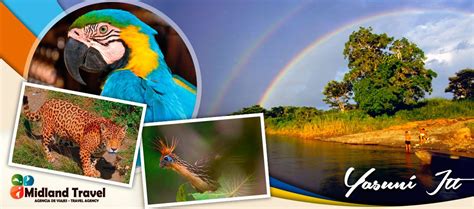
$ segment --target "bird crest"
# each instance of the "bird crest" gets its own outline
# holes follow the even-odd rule
[[[176,147],[178,142],[177,138],[172,138],[171,143],[170,145],[166,139],[161,140],[163,139],[158,138],[154,143],[155,147],[155,149],[161,153],[162,155],[163,156],[168,155],[172,153]]]

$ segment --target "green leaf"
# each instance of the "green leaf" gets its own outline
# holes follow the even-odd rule
[[[179,202],[187,201],[187,196],[185,186],[185,184],[181,184],[178,189],[178,191],[176,195],[176,201]]]
[[[204,200],[211,199],[224,198],[228,196],[224,193],[216,192],[206,192],[204,193],[193,193],[191,194],[195,200]]]

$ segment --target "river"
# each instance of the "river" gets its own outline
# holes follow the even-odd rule
[[[426,191],[432,192],[438,185],[443,178],[435,177],[435,173],[449,169],[454,170],[450,177],[473,178],[474,159],[461,157],[454,159],[448,155],[440,154],[432,154],[432,165],[423,165],[414,153],[405,153],[404,148],[392,148],[379,146],[353,145],[313,140],[306,140],[294,137],[267,135],[267,141],[270,175],[274,178],[305,190],[336,200],[347,202],[383,205],[407,205],[437,202],[457,199],[474,195],[474,181],[464,181],[462,186],[456,190],[447,190],[443,189],[434,196],[429,196]],[[416,179],[412,182],[417,183],[414,189],[402,191],[398,190],[371,191],[359,189],[355,190],[348,199],[344,196],[349,189],[344,184],[344,175],[349,167],[355,168],[349,182],[353,183],[362,175],[371,168],[377,169],[367,180],[388,181],[403,181],[408,182],[411,175],[416,175]]]

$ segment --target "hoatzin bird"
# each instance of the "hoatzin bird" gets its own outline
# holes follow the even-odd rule
[[[170,145],[162,140],[155,140],[155,149],[161,153],[160,163],[160,167],[174,170],[177,173],[183,177],[191,184],[193,188],[202,193],[205,192],[218,190],[219,184],[215,179],[211,173],[211,171],[207,164],[202,162],[201,163],[197,162],[193,164],[188,163],[180,158],[177,154],[173,153],[177,145],[177,140],[173,139]]]

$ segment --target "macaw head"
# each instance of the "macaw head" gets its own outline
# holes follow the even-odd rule
[[[64,59],[66,67],[71,76],[81,84],[86,85],[80,74],[80,70],[94,73],[107,72],[112,70],[124,68],[130,70],[140,77],[146,77],[146,75],[158,66],[159,58],[163,59],[163,55],[154,37],[157,33],[156,31],[129,12],[116,9],[104,9],[102,10],[96,10],[86,13],[75,20],[70,27],[68,33],[68,39],[64,51]]]

